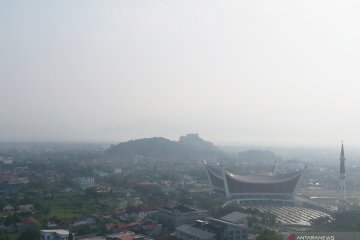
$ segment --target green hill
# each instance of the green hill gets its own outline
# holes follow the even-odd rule
[[[133,140],[127,142],[123,142],[116,145],[112,145],[110,148],[105,151],[105,155],[111,157],[130,157],[138,155],[142,156],[146,158],[158,158],[181,159],[193,159],[221,157],[225,154],[220,150],[213,144],[200,138],[197,134],[187,134],[187,135],[180,137],[179,141],[172,141],[165,138],[159,137],[148,138]]]

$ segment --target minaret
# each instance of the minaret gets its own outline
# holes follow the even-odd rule
[[[346,201],[345,182],[345,177],[346,179],[345,170],[345,163],[344,148],[343,143],[342,143],[340,159],[340,171],[339,182],[339,186],[338,205],[338,211],[345,211],[346,207]]]
[[[276,174],[277,160],[276,160],[273,166],[272,175],[275,175]]]

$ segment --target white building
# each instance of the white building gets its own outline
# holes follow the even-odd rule
[[[76,177],[74,180],[75,182],[80,188],[85,189],[90,188],[94,186],[95,186],[95,179],[91,177]]]
[[[239,212],[233,212],[219,219],[209,218],[205,221],[201,220],[197,220],[193,225],[186,224],[182,225],[176,228],[176,239],[179,240],[248,240],[248,224],[247,215]]]
[[[40,235],[40,240],[68,240],[69,232],[69,231],[61,229],[56,229],[58,230],[41,230]]]

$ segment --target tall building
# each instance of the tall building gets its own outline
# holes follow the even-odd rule
[[[345,211],[346,207],[346,194],[345,181],[346,177],[345,170],[345,164],[344,147],[342,142],[342,144],[340,158],[340,166],[339,185],[338,204],[338,211]]]

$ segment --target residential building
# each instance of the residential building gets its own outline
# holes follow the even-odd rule
[[[166,207],[159,209],[157,213],[158,221],[161,224],[165,227],[174,229],[179,226],[185,224],[191,224],[195,222],[196,220],[201,219],[206,219],[204,218],[208,216],[208,214],[207,210],[196,209],[196,208],[186,206],[182,205],[177,205],[179,206],[171,207]]]
[[[106,240],[151,240],[151,238],[145,235],[141,234],[135,234],[134,232],[130,231],[122,231],[122,232],[115,234],[108,235],[106,236]]]
[[[247,215],[239,212],[234,212],[219,219],[209,218],[205,221],[201,220],[197,220],[194,224],[190,225],[186,224],[180,226],[176,228],[176,239],[179,240],[190,240],[188,239],[197,240],[235,240],[248,240],[248,234]]]
[[[176,239],[179,240],[216,240],[216,235],[213,233],[194,227],[193,226],[184,224],[176,228]]]
[[[58,230],[41,230],[40,235],[40,240],[68,240],[69,232],[69,231],[61,229],[56,229]]]
[[[75,182],[80,188],[85,189],[90,188],[94,186],[95,186],[95,179],[91,177],[76,177],[74,180]]]

